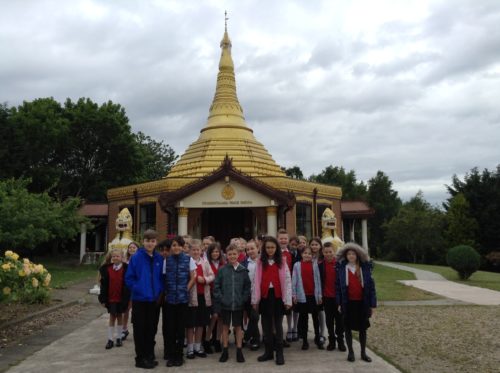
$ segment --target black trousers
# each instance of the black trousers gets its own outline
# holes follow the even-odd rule
[[[298,325],[298,329],[299,337],[303,339],[307,339],[308,325],[308,314],[311,313],[313,321],[314,332],[316,337],[320,336],[319,335],[319,319],[318,315],[319,311],[315,296],[306,296],[306,303],[298,303],[297,306],[299,313]]]
[[[172,359],[181,360],[183,355],[183,346],[185,337],[186,319],[185,321],[188,311],[188,303],[176,304],[165,303],[165,311],[164,318],[166,326],[165,332],[166,334],[166,348],[165,355]]]
[[[249,301],[245,306],[246,311],[249,319],[247,329],[245,332],[245,340],[250,341],[257,344],[260,340],[260,333],[258,325],[259,319],[259,314],[251,305]]]
[[[168,336],[167,327],[167,322],[168,324],[167,317],[167,310],[166,303],[164,303],[161,308],[162,318],[162,331],[164,347],[164,357],[165,357],[169,356],[166,354],[167,350],[167,334]]]
[[[325,310],[326,325],[328,330],[329,338],[330,341],[337,340],[335,341],[339,342],[343,341],[344,337],[344,328],[342,315],[339,313],[335,298],[327,297],[323,297],[324,310]]]
[[[156,302],[145,302],[133,301],[132,308],[132,317],[134,341],[136,356],[137,360],[146,359],[152,359],[154,356],[154,341],[157,328],[159,307]]]
[[[283,341],[283,326],[284,304],[281,298],[275,298],[274,288],[269,288],[268,297],[261,299],[259,307],[262,319],[262,327],[264,336],[266,341],[266,345],[272,345],[276,340],[277,348],[282,347]],[[272,340],[274,335],[274,341]]]

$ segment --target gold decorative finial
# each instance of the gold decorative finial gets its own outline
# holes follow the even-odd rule
[[[225,11],[225,30],[227,33],[227,22],[229,19],[227,16],[227,11]]]

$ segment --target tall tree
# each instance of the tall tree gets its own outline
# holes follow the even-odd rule
[[[383,227],[386,224],[395,216],[396,216],[402,204],[401,200],[398,196],[398,192],[392,188],[392,182],[384,172],[378,170],[377,174],[368,181],[368,185],[367,200],[371,208],[375,209],[375,213],[369,222],[369,233],[370,247],[376,256],[382,254],[382,248],[385,238],[385,231]]]
[[[478,227],[477,220],[470,215],[470,207],[468,202],[462,193],[458,193],[449,200],[449,204],[446,216],[447,227],[445,231],[445,236],[447,247],[450,248],[460,245],[466,245],[474,247],[476,246],[475,238],[476,238]]]
[[[304,176],[302,171],[299,166],[295,165],[295,166],[289,168],[281,167],[288,177],[301,180],[304,180]]]
[[[309,179],[310,181],[332,185],[338,186],[342,188],[342,198],[345,200],[366,199],[367,189],[366,185],[362,181],[358,183],[356,176],[355,171],[351,169],[348,173],[343,167],[329,165],[319,175],[311,175]]]
[[[500,164],[495,171],[491,171],[484,169],[481,173],[476,167],[465,175],[462,181],[454,174],[451,185],[447,186],[447,190],[451,196],[444,205],[447,210],[449,208],[453,197],[462,192],[470,207],[470,216],[476,220],[480,229],[478,229],[475,237],[480,253],[484,255],[500,247]]]
[[[138,177],[138,182],[157,180],[167,175],[177,158],[173,149],[162,141],[157,141],[139,131],[138,133],[134,135],[135,140],[138,145],[144,165],[141,173]]]
[[[389,256],[394,259],[399,260],[409,260],[415,263],[420,262],[425,263],[437,261],[441,262],[444,260],[445,252],[443,242],[442,231],[444,227],[444,214],[438,209],[430,205],[423,197],[422,192],[418,192],[416,196],[409,201],[403,204],[397,215],[390,221],[385,226],[387,230],[386,237],[386,247],[390,248]]]

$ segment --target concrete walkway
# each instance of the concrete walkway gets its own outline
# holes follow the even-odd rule
[[[416,275],[417,280],[403,280],[399,282],[411,286],[449,298],[463,302],[478,305],[500,305],[500,292],[488,289],[471,286],[447,280],[442,276],[433,272],[422,270],[407,266],[388,262],[376,261],[377,264],[383,265],[402,270],[412,272]]]
[[[110,373],[114,372],[121,373],[131,371],[142,371],[134,368],[134,347],[132,333],[124,343],[123,347],[105,350],[107,321],[109,315],[104,315],[45,347],[14,367],[8,370],[9,373],[22,373],[31,372],[44,373],[67,372],[91,373],[102,372]],[[213,372],[246,372],[250,373],[263,372],[322,372],[353,373],[362,372],[385,373],[396,373],[398,370],[370,351],[367,352],[373,359],[372,363],[362,362],[359,356],[359,344],[355,345],[356,362],[352,363],[346,361],[346,353],[335,351],[318,350],[311,341],[311,348],[307,351],[302,351],[299,343],[295,343],[289,348],[285,349],[285,366],[277,367],[274,362],[259,363],[256,358],[263,351],[251,352],[248,348],[244,350],[246,363],[240,364],[235,362],[235,347],[230,345],[230,358],[228,362],[223,364],[218,362],[219,354],[209,355],[206,359],[198,358],[188,361],[182,368],[165,368],[165,362],[161,358],[163,354],[161,332],[157,335],[157,343],[156,354],[160,363],[156,371]]]

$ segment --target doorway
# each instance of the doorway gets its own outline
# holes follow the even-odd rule
[[[202,236],[213,235],[216,240],[220,242],[223,250],[226,248],[229,243],[231,238],[237,237],[241,237],[247,240],[252,238],[254,215],[250,208],[210,208],[204,210],[202,214]]]

